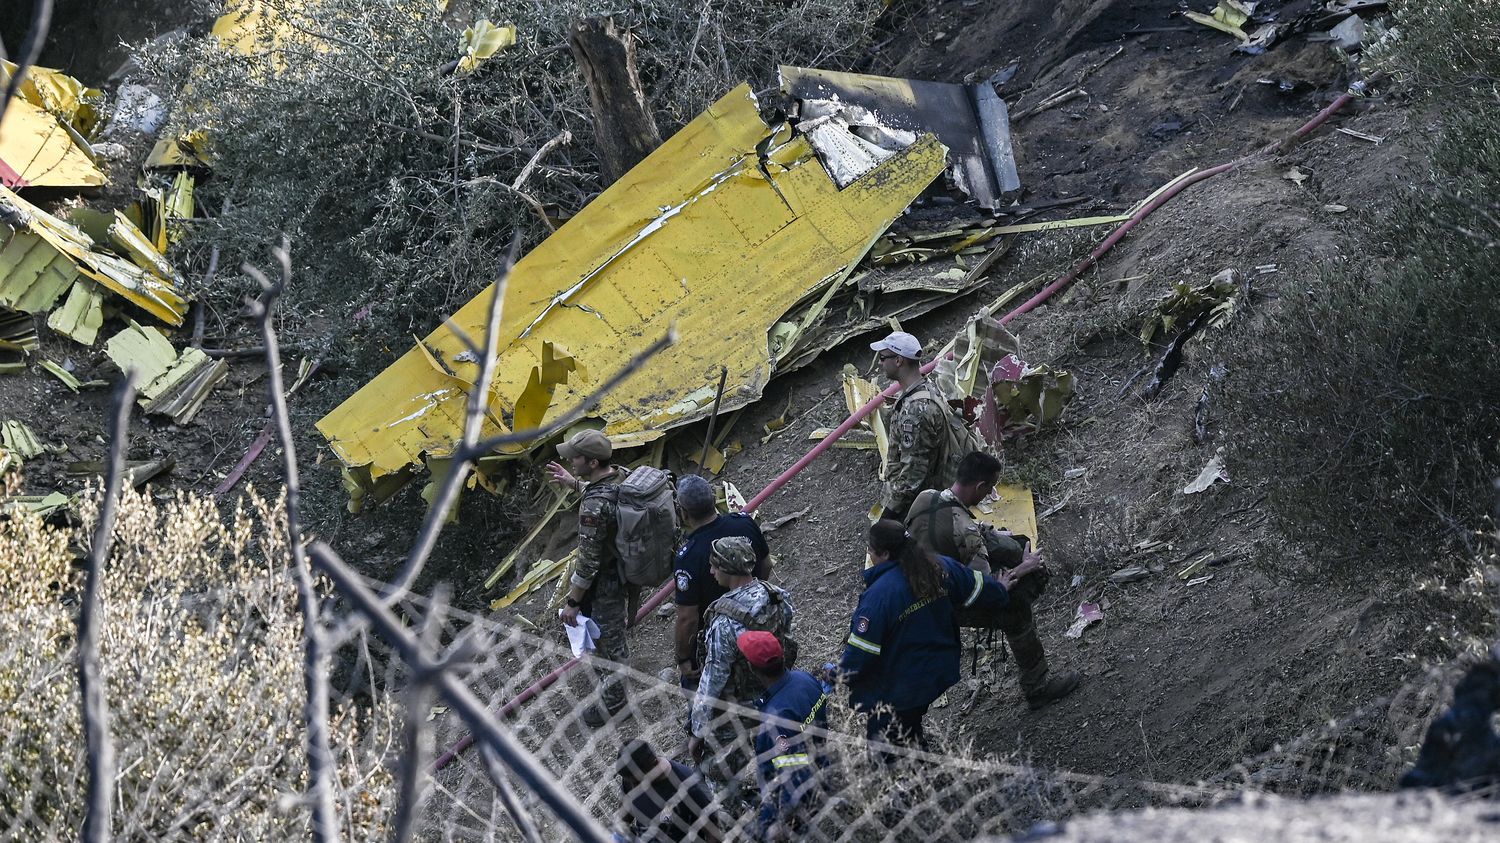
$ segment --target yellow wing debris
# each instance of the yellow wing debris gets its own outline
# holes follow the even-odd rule
[[[670,428],[704,418],[710,411],[721,364],[730,371],[720,412],[730,412],[758,400],[775,367],[767,333],[785,312],[844,279],[872,242],[944,170],[946,149],[930,135],[922,136],[843,188],[837,186],[808,142],[785,124],[767,126],[747,85],[741,85],[696,118],[515,265],[508,284],[497,347],[501,351],[484,432],[488,435],[548,421],[570,408],[628,359],[675,326],[681,339],[603,399],[593,413],[619,448],[645,444]],[[477,367],[458,337],[441,326],[317,424],[335,452],[361,483],[372,483],[419,463],[425,453],[447,453],[459,437],[467,385],[475,380]],[[456,313],[453,324],[479,340],[490,292],[487,288]]]

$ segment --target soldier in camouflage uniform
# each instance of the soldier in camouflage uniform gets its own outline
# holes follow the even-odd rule
[[[989,496],[997,484],[1002,464],[994,457],[976,450],[965,455],[959,463],[956,480],[948,490],[923,490],[911,507],[907,523],[909,534],[931,552],[959,560],[970,568],[995,576],[1011,594],[1007,607],[984,616],[960,612],[960,625],[1002,629],[1015,657],[1021,686],[1030,708],[1037,709],[1074,691],[1081,678],[1074,670],[1050,675],[1046,656],[1035,627],[1032,606],[1044,591],[1049,575],[1038,553],[1027,552],[1024,540],[979,521],[970,508]]]
[[[558,455],[570,462],[570,468],[553,461],[547,467],[550,482],[582,493],[578,518],[578,557],[572,573],[562,619],[568,626],[576,626],[579,614],[595,620],[600,631],[595,652],[604,659],[628,666],[629,658],[627,630],[633,606],[639,604],[639,588],[626,584],[616,551],[617,505],[613,496],[603,492],[606,486],[619,484],[629,475],[629,470],[609,463],[613,444],[598,430],[583,430],[557,446]],[[592,705],[584,711],[583,720],[596,729],[626,705],[626,688],[622,677],[613,672],[601,672],[601,699],[605,712]]]
[[[715,731],[714,724],[720,700],[751,707],[763,689],[736,644],[738,636],[748,630],[767,631],[783,639],[791,629],[793,609],[785,591],[754,577],[757,554],[749,539],[737,535],[714,540],[710,557],[710,573],[728,592],[708,606],[706,612],[705,655],[697,689],[691,706],[689,751],[694,761],[701,761],[710,738],[719,745],[715,754],[721,769],[732,773],[721,777],[729,780],[741,766],[728,760],[736,736],[732,727]]]
[[[949,411],[935,387],[922,375],[920,362],[921,344],[913,335],[902,332],[894,332],[883,340],[871,344],[871,349],[879,352],[879,364],[883,374],[901,385],[902,390],[889,416],[888,431],[887,475],[882,488],[881,504],[884,517],[903,520],[917,495],[924,489],[947,486],[951,481],[946,464],[946,447]]]

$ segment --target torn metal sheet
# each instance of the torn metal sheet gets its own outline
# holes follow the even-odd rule
[[[861,147],[866,154],[884,147],[877,139],[882,134],[897,132],[933,133],[950,151],[950,173],[957,187],[983,207],[994,209],[1003,204],[1002,195],[1020,189],[1006,106],[988,83],[968,86],[783,66],[779,69],[784,92],[802,104],[801,118],[807,120],[810,107],[815,118],[826,113],[833,101],[869,117],[844,121],[846,128],[838,135],[830,129],[813,138],[813,147],[827,160],[841,160],[849,149]],[[840,139],[838,147],[822,141]]]
[[[14,374],[26,370],[26,356],[39,348],[39,342],[34,318],[28,314],[0,307],[0,374]]]
[[[45,495],[21,495],[0,497],[0,514],[7,515],[24,511],[38,517],[45,518],[60,510],[72,505],[73,499],[65,493],[55,491]]]
[[[1036,430],[1058,418],[1075,393],[1075,375],[1063,370],[1053,370],[1045,364],[1025,365],[1017,372],[1006,363],[1018,364],[1019,360],[1005,360],[992,373],[993,400],[997,416],[997,427],[1000,433]]]
[[[482,19],[467,27],[461,34],[459,40],[459,49],[464,53],[458,60],[457,73],[461,75],[471,73],[501,50],[514,45],[517,40],[517,27],[513,24],[496,25],[488,19]]]
[[[18,232],[23,229],[45,241],[54,252],[71,260],[78,271],[160,320],[174,326],[181,325],[186,315],[188,301],[179,292],[169,267],[164,260],[142,259],[153,268],[146,268],[95,248],[92,238],[79,228],[37,208],[7,188],[0,186],[0,220]],[[136,229],[133,235],[122,226],[121,237],[143,236]],[[114,237],[115,229],[113,223],[109,233]],[[170,274],[163,274],[158,268],[167,270]],[[131,230],[135,227],[125,220]]]
[[[618,448],[650,443],[668,429],[702,419],[710,414],[721,364],[730,367],[721,413],[755,402],[776,368],[767,334],[793,301],[815,298],[850,271],[875,239],[945,168],[945,150],[928,134],[841,190],[808,144],[787,125],[766,126],[748,86],[741,85],[691,122],[516,264],[508,282],[498,345],[500,353],[484,433],[495,434],[537,417],[522,397],[535,377],[539,389],[555,379],[542,423],[568,410],[631,357],[675,326],[680,340],[602,400],[593,412]],[[466,390],[478,370],[462,343],[445,324],[317,424],[341,461],[372,481],[419,463],[425,453],[448,453],[460,434]],[[452,322],[478,341],[491,293],[486,289],[457,312]],[[555,369],[564,345],[575,369],[565,379]]]
[[[1008,357],[1015,357],[1019,362],[1020,340],[984,309],[969,319],[964,328],[947,346],[935,355],[938,361],[932,377],[939,391],[950,401],[962,401],[982,391],[980,373],[990,373],[997,364]]]
[[[10,452],[18,455],[23,459],[30,459],[46,454],[58,454],[67,451],[66,445],[49,445],[38,437],[30,426],[16,419],[10,419],[0,422],[0,445]]]
[[[115,211],[115,221],[109,226],[108,233],[111,241],[119,251],[126,255],[138,266],[149,271],[159,277],[170,280],[174,285],[181,285],[183,280],[176,272],[158,249],[157,244],[120,211]],[[160,226],[160,240],[165,241],[165,223]],[[158,207],[157,218],[161,220],[162,216]]]
[[[1248,42],[1251,38],[1243,30],[1243,25],[1250,20],[1257,3],[1238,0],[1221,0],[1209,15],[1198,12],[1185,12],[1184,16],[1191,20],[1235,37],[1242,42]]]
[[[1039,530],[1033,491],[1025,487],[1012,485],[999,485],[988,497],[973,508],[978,521],[1029,539],[1034,550],[1040,546]]]
[[[195,212],[195,178],[186,171],[180,171],[176,175],[163,200],[161,216],[167,243],[176,244],[186,235],[185,221],[191,220]],[[159,244],[159,251],[165,251],[166,244]]]
[[[67,124],[41,107],[23,99],[12,100],[0,120],[0,183],[8,187],[96,187],[108,184],[108,179],[94,161],[86,143],[75,139],[75,134]]]
[[[31,314],[46,312],[79,276],[78,267],[67,257],[59,253],[44,239],[27,231],[12,231],[4,247],[0,249],[0,305]]]
[[[165,336],[155,327],[144,327],[132,322],[131,326],[106,341],[105,354],[123,371],[135,370],[141,384],[138,402],[146,412],[170,416],[179,423],[188,424],[200,409],[213,387],[228,375],[228,363],[211,358],[200,349],[188,348],[179,355]]]
[[[1221,327],[1231,321],[1235,313],[1240,287],[1236,282],[1236,274],[1233,269],[1225,269],[1203,284],[1194,285],[1186,281],[1174,282],[1172,290],[1160,299],[1144,319],[1141,332],[1141,342],[1148,347],[1155,338],[1169,336],[1180,327],[1188,325],[1207,311],[1209,317],[1203,327]]]
[[[199,130],[186,133],[174,138],[161,138],[156,142],[143,165],[147,169],[164,169],[183,168],[208,169],[212,167],[213,160],[206,132]]]
[[[90,347],[96,342],[98,333],[103,323],[103,291],[99,286],[86,279],[77,279],[62,306],[52,311],[47,320],[48,326],[55,332]]]
[[[90,138],[98,124],[105,99],[102,91],[87,86],[75,78],[55,69],[31,65],[28,69],[26,75],[18,89],[18,94],[21,99],[45,110],[66,123],[83,138]],[[0,59],[0,88],[8,86],[17,68],[16,63]]]

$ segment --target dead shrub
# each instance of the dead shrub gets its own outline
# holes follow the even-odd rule
[[[119,840],[307,840],[307,813],[301,801],[305,783],[301,620],[288,570],[281,505],[250,493],[224,518],[209,498],[180,494],[163,502],[126,490],[121,503],[114,549],[103,580],[101,662],[118,762],[113,827]],[[67,532],[25,515],[0,521],[0,720],[8,724],[0,738],[0,823],[14,839],[60,839],[74,836],[82,821],[86,768],[75,662],[76,593],[82,580],[69,552],[69,539],[86,544],[90,529]],[[384,752],[399,730],[397,706],[377,695],[358,707],[348,703],[336,711],[332,728],[346,834],[356,840],[380,837],[394,794]],[[97,498],[81,506],[85,526],[97,514]]]

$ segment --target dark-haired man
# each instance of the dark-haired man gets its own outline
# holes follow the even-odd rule
[[[675,597],[676,619],[674,633],[675,659],[683,688],[696,688],[701,665],[698,661],[703,610],[728,591],[710,573],[711,546],[717,539],[735,536],[748,539],[755,553],[754,577],[764,581],[770,577],[769,547],[755,520],[747,513],[722,514],[718,511],[714,492],[708,480],[690,474],[677,483],[677,500],[687,534],[675,560]]]
[[[1050,674],[1045,652],[1036,630],[1032,607],[1044,591],[1049,575],[1039,553],[1027,552],[1024,536],[1020,539],[977,520],[971,508],[994,492],[1002,466],[994,456],[974,450],[960,460],[955,481],[947,490],[924,490],[915,500],[907,520],[908,531],[915,540],[934,553],[954,558],[973,569],[995,575],[1009,590],[1011,601],[1001,610],[978,617],[973,613],[961,613],[960,624],[1002,629],[1016,660],[1020,684],[1029,707],[1036,710],[1071,693],[1081,681],[1076,670]]]

